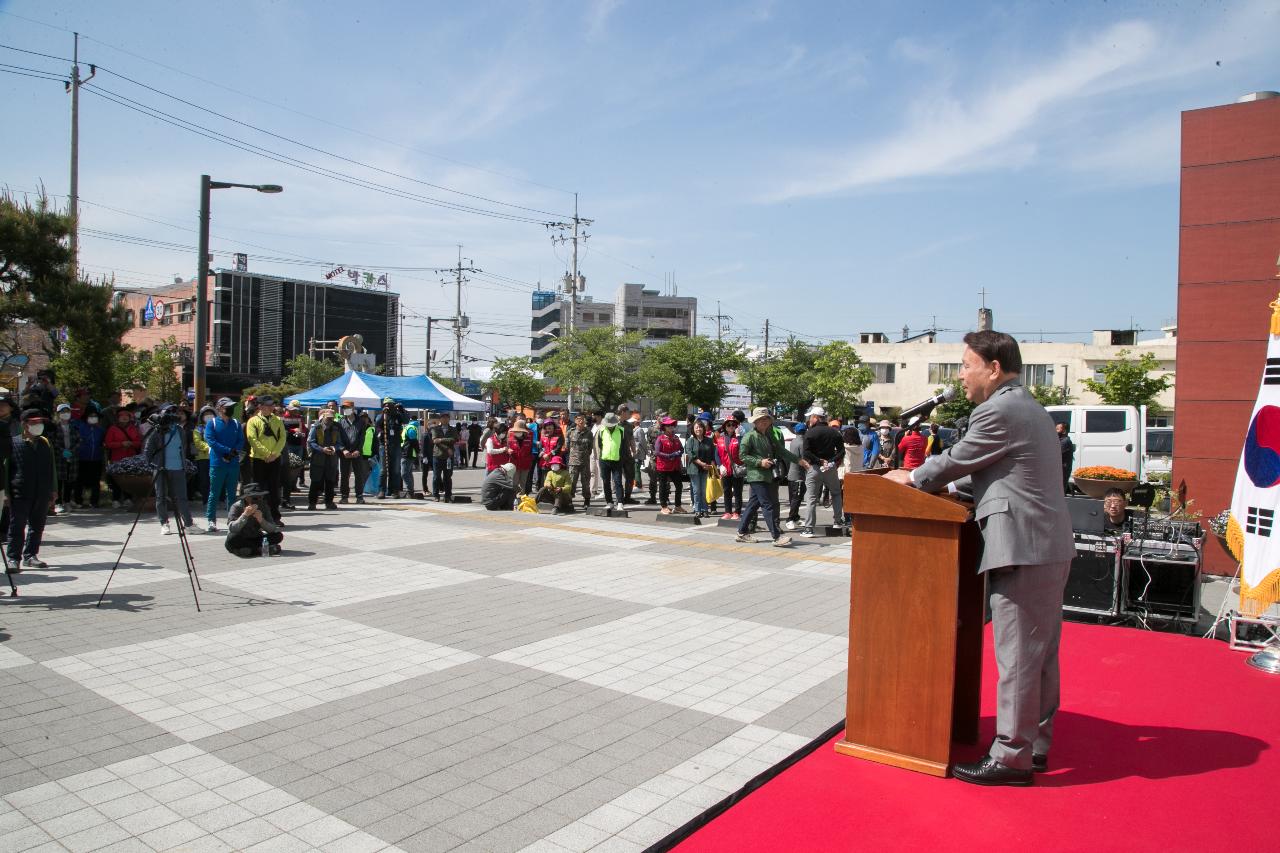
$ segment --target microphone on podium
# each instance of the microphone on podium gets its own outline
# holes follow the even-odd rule
[[[910,426],[931,412],[936,406],[954,399],[956,395],[956,387],[948,384],[941,393],[930,397],[923,401],[905,410],[899,415],[899,419],[907,419]]]

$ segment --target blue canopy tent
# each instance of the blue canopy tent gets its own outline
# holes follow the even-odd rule
[[[484,402],[457,394],[444,388],[425,375],[411,377],[385,376],[351,371],[326,384],[285,398],[285,404],[297,400],[304,407],[319,407],[331,400],[352,400],[360,408],[380,408],[383,397],[390,397],[410,409],[424,409],[436,411],[457,411],[480,412],[484,410]]]

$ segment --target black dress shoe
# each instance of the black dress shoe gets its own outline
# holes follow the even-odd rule
[[[989,755],[977,763],[956,764],[951,771],[956,779],[969,783],[988,786],[1028,786],[1032,784],[1032,770],[1018,770],[1004,766]]]
[[[1047,772],[1048,768],[1048,755],[1033,754],[1032,765],[1032,771],[1035,773],[1040,773]]]

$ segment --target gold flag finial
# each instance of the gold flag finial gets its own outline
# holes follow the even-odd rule
[[[1270,323],[1270,335],[1280,335],[1280,296],[1279,295],[1276,300],[1268,304],[1273,311]]]

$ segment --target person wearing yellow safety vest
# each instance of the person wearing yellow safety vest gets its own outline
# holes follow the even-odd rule
[[[623,463],[631,458],[624,448],[627,438],[626,430],[621,426],[618,414],[610,412],[605,415],[601,426],[596,436],[597,449],[607,508],[622,510],[625,493],[623,485]]]
[[[249,419],[245,427],[246,441],[250,450],[252,480],[267,492],[267,504],[273,520],[278,523],[282,523],[280,512],[281,471],[279,459],[286,446],[285,426],[276,414],[274,397],[266,396],[259,399],[256,412]]]

